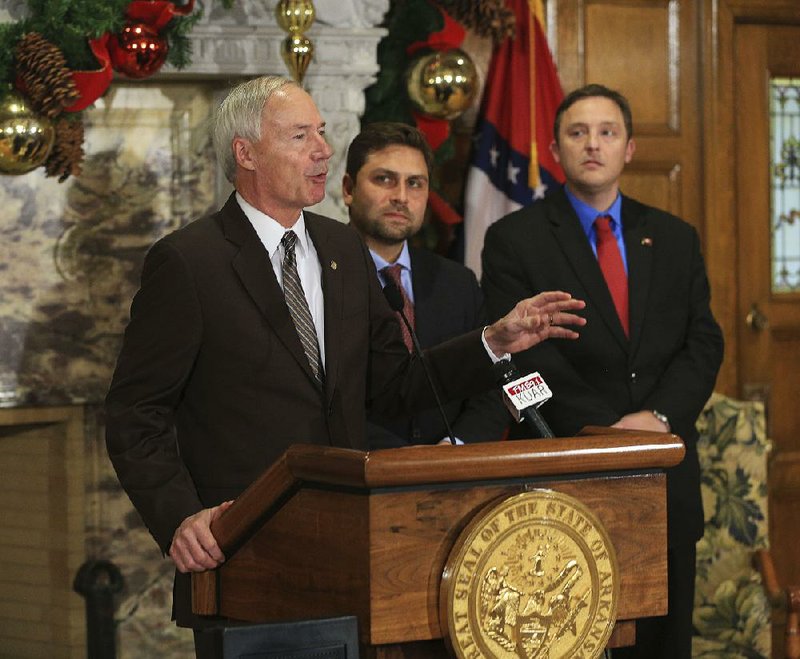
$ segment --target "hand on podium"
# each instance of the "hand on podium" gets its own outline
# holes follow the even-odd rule
[[[642,411],[626,414],[611,426],[615,428],[634,430],[640,430],[658,432],[670,432],[670,428],[650,410],[642,410]]]
[[[178,570],[183,573],[192,572],[200,572],[216,568],[225,561],[225,557],[210,529],[211,523],[219,517],[229,508],[233,501],[227,501],[215,507],[204,509],[197,513],[186,518],[176,530],[169,551],[169,555]]]

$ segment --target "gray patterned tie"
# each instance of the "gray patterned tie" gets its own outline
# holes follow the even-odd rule
[[[323,376],[320,360],[320,355],[317,335],[313,321],[297,270],[295,248],[297,237],[293,231],[286,231],[281,241],[284,251],[284,257],[282,267],[284,293],[287,305],[312,371],[317,380],[321,385]]]

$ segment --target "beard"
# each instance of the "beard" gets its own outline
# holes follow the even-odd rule
[[[351,214],[351,219],[362,233],[383,244],[390,245],[396,245],[414,236],[421,229],[422,219],[417,220],[407,208],[396,207],[382,209],[373,215],[358,217]],[[384,215],[389,212],[401,214],[408,220],[404,222],[394,221]]]

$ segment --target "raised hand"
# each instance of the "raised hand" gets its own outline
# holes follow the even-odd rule
[[[577,332],[564,326],[585,326],[586,320],[573,312],[584,308],[585,304],[582,300],[574,299],[569,293],[558,291],[547,291],[521,301],[504,317],[486,328],[484,337],[491,350],[499,357],[506,353],[516,353],[527,349],[549,338],[575,339],[579,336]]]

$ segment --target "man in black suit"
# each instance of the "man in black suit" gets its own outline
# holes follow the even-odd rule
[[[122,485],[162,550],[177,566],[173,613],[179,625],[198,628],[215,623],[192,615],[188,573],[213,569],[225,561],[209,525],[267,467],[295,442],[365,449],[365,407],[397,414],[431,403],[423,371],[405,349],[397,322],[381,291],[369,253],[357,234],[341,223],[302,210],[323,200],[330,149],[325,138],[325,124],[310,96],[292,80],[269,75],[246,82],[233,89],[214,115],[213,138],[220,163],[236,190],[220,211],[198,220],[158,241],[148,254],[106,403],[107,449]],[[556,291],[523,302],[502,321],[453,340],[427,353],[433,369],[443,373],[444,397],[462,397],[493,385],[490,362],[503,353],[519,351],[549,337],[576,338],[563,324],[581,325],[584,321],[570,312],[584,304]],[[197,656],[216,656],[208,635],[196,632]]]
[[[482,295],[473,271],[453,261],[442,257],[426,249],[411,246],[408,242],[422,228],[428,199],[430,170],[433,154],[423,134],[414,127],[402,123],[380,122],[367,125],[349,146],[343,185],[343,198],[349,209],[350,223],[365,240],[383,285],[395,265],[421,347],[428,348],[486,324]],[[456,441],[467,442],[496,440],[504,437],[510,418],[497,389],[444,404],[448,425],[444,422],[438,410],[432,409],[395,419],[370,414],[368,418],[368,437],[370,448],[415,444],[449,443],[448,423]]]
[[[619,176],[635,151],[630,110],[625,97],[600,85],[590,85],[568,94],[557,111],[552,152],[566,173],[567,185],[529,207],[508,215],[489,228],[484,242],[482,282],[490,317],[499,317],[519,300],[554,286],[586,300],[587,325],[577,342],[543,344],[514,357],[522,372],[538,370],[553,390],[553,398],[540,409],[557,436],[573,436],[586,424],[675,433],[686,442],[686,456],[681,464],[668,472],[669,615],[646,620],[637,626],[636,647],[614,651],[614,657],[690,658],[696,541],[703,535],[703,519],[695,424],[698,415],[712,391],[723,354],[723,337],[709,307],[710,293],[696,229],[676,217],[619,194]]]

